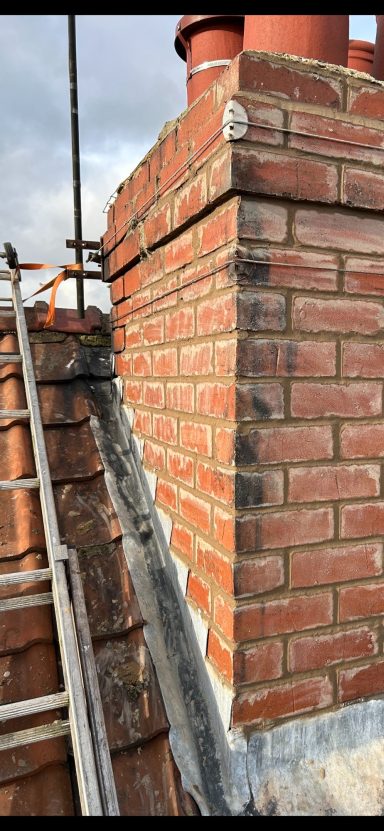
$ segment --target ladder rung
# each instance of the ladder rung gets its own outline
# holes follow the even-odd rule
[[[30,479],[8,480],[0,481],[0,491],[14,489],[31,489],[39,487],[39,478],[32,478]]]
[[[0,302],[11,302],[13,305],[13,300],[11,296],[7,296],[9,297],[0,297]]]
[[[20,572],[13,572],[6,574],[0,576],[0,587],[3,586],[22,583],[43,581],[46,580],[50,580],[52,576],[52,570],[48,568],[30,571]]]
[[[0,419],[19,418],[29,418],[30,414],[29,409],[16,409],[14,410],[0,409]]]
[[[13,719],[51,710],[61,707],[68,706],[69,698],[67,691],[40,697],[12,703],[5,705],[0,705],[0,723]]]
[[[6,281],[11,281],[11,276],[10,272],[2,271],[0,271],[0,282],[1,280]]]
[[[44,725],[26,730],[10,733],[0,737],[0,750],[8,750],[18,746],[27,745],[38,742],[42,740],[46,740],[70,734],[70,724],[68,720],[64,721],[59,720],[50,724]]]
[[[53,601],[53,596],[51,592],[47,592],[49,593],[30,595],[0,600],[0,612],[14,610],[27,607],[31,607],[51,604]]]
[[[7,310],[0,309],[0,317],[14,317],[15,315],[15,311],[6,309]]]
[[[16,353],[14,354],[0,354],[0,364],[7,363],[18,363],[22,361],[22,358],[20,354]]]

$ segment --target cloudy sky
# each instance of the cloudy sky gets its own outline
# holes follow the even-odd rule
[[[18,251],[20,261],[72,262],[74,252],[65,249],[65,239],[74,237],[68,70],[67,15],[1,15],[0,84],[1,129],[0,134],[0,242],[11,241]],[[185,65],[176,54],[173,46],[175,26],[181,15],[77,15],[77,43],[83,224],[83,238],[96,239],[106,230],[106,218],[102,208],[120,181],[126,177],[155,142],[165,121],[175,118],[186,106]],[[350,37],[375,41],[375,15],[351,15]],[[85,302],[109,310],[109,290],[101,282],[86,281]],[[45,272],[23,273],[23,296],[29,294],[52,274]],[[57,306],[75,306],[75,282],[69,279],[59,290]],[[38,299],[48,299],[48,292]]]

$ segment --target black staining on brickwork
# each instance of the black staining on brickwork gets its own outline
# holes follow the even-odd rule
[[[259,459],[259,450],[260,438],[258,430],[251,430],[249,434],[245,435],[239,434],[236,435],[235,446],[235,464],[240,465],[256,464]]]
[[[261,387],[250,385],[238,386],[237,393],[237,418],[257,420],[269,420],[272,416],[272,410],[265,398],[264,393]]]
[[[285,373],[289,376],[295,375],[297,364],[297,360],[298,346],[297,342],[287,341],[285,347]]]
[[[263,489],[263,479],[260,474],[251,472],[253,473],[237,473],[235,477],[235,508],[241,508],[256,507],[262,504],[264,500]]]

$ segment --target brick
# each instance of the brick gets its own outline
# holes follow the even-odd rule
[[[175,197],[174,216],[174,224],[175,228],[181,225],[191,218],[195,218],[204,208],[207,202],[207,198],[206,175],[204,170],[202,173],[194,177],[194,179],[180,188]]]
[[[198,538],[197,540],[196,557],[197,565],[201,571],[214,580],[216,584],[220,586],[227,594],[232,594],[233,590],[233,566],[231,562],[224,557],[217,551],[204,541]]]
[[[144,233],[145,247],[149,249],[168,236],[172,229],[172,223],[171,208],[169,202],[164,202],[161,206],[154,208],[146,217],[144,225]]]
[[[339,79],[321,77],[316,70],[306,72],[304,68],[298,69],[299,61],[293,66],[293,62],[289,64],[279,64],[272,58],[269,62],[263,57],[258,58],[247,53],[240,56],[239,71],[239,90],[244,91],[257,92],[290,101],[329,107],[336,110],[342,109],[342,83]]]
[[[324,460],[333,458],[333,444],[332,431],[329,425],[312,427],[286,427],[266,429],[258,429],[252,430],[247,434],[236,435],[236,464],[268,464],[294,461]]]
[[[147,435],[151,435],[152,431],[151,422],[151,413],[145,411],[141,411],[137,409],[135,411],[133,429],[138,432],[143,433]]]
[[[159,350],[155,350],[153,354],[153,376],[177,376],[177,351],[174,347],[169,349]]]
[[[263,331],[267,330],[284,331],[286,327],[286,302],[284,296],[278,294],[255,292],[243,292],[237,296],[237,328],[253,331]]]
[[[139,266],[140,277],[141,285],[144,287],[151,285],[159,280],[163,277],[163,248],[150,252],[146,252],[147,256],[141,259]]]
[[[233,666],[232,668],[233,659],[232,654],[215,632],[213,629],[209,630],[208,639],[207,654],[209,658],[219,671],[227,680],[231,682],[233,677]]]
[[[205,336],[206,335],[212,336],[213,333],[229,332],[236,328],[236,295],[232,292],[231,294],[221,295],[216,298],[211,298],[197,306],[197,335]]]
[[[211,507],[209,503],[198,498],[192,494],[180,488],[179,499],[179,507],[180,515],[191,524],[206,533],[210,533],[210,523]]]
[[[144,447],[144,463],[148,464],[152,469],[159,470],[165,470],[165,452],[164,448],[150,441],[146,440]]]
[[[218,461],[225,464],[234,464],[235,458],[235,445],[236,433],[234,429],[217,427],[215,434],[215,455]]]
[[[177,511],[177,487],[170,483],[160,479],[159,478],[157,482],[156,493],[156,501],[161,503],[172,510]]]
[[[234,198],[224,209],[220,209],[216,211],[198,227],[198,243],[197,252],[199,256],[203,256],[226,244],[231,240],[235,239],[237,235],[237,222],[238,200]]]
[[[212,428],[207,425],[180,421],[180,444],[184,448],[206,456],[212,456]]]
[[[371,697],[384,692],[384,661],[379,661],[367,666],[359,667],[339,671],[339,675],[338,692],[339,701],[347,701],[356,699],[367,696]]]
[[[279,419],[284,417],[284,391],[283,386],[278,383],[259,383],[261,384],[247,385],[243,384],[238,386],[236,390],[236,419],[241,420],[260,420]]]
[[[198,414],[211,416],[217,418],[235,419],[235,401],[236,389],[234,384],[229,385],[209,383],[197,384],[196,395],[197,395],[196,404],[196,410]]]
[[[345,299],[319,300],[307,298],[297,298],[294,303],[293,316],[294,328],[299,331],[318,332],[328,331],[337,333],[344,332],[359,333],[367,335],[380,333],[384,326],[384,308],[380,303]]]
[[[342,458],[379,458],[384,456],[384,424],[371,424],[367,423],[363,424],[360,423],[355,425],[344,425],[341,430],[340,440],[341,438],[340,450]]]
[[[114,374],[118,376],[132,376],[132,359],[131,355],[126,352],[122,353],[114,354]]]
[[[122,300],[125,296],[124,291],[124,284],[123,277],[122,277],[115,280],[111,285],[111,300],[112,304],[115,304]]]
[[[264,514],[259,516],[247,516],[237,521],[237,551],[255,551],[270,548],[280,548],[324,541],[332,539],[334,530],[333,511],[329,508],[308,510],[294,510],[282,512]]]
[[[153,436],[163,442],[175,445],[177,442],[177,419],[175,418],[154,413],[153,418]]]
[[[185,111],[180,120],[177,133],[177,139],[179,148],[184,144],[188,144],[193,137],[196,131],[196,124],[203,120],[207,120],[215,108],[214,93],[213,87],[210,87],[205,93],[194,102],[192,106]]]
[[[213,275],[203,276],[207,274],[207,264],[200,266],[193,265],[183,271],[180,276],[180,298],[185,302],[191,301],[206,295],[212,290],[214,283],[214,279]]]
[[[250,595],[259,594],[273,590],[283,585],[284,581],[284,561],[282,556],[275,555],[271,557],[263,557],[247,560],[243,560],[235,565],[234,575],[235,581],[235,585],[234,592],[236,597],[245,597]]]
[[[152,314],[151,299],[150,289],[148,289],[141,292],[135,294],[132,299],[132,309],[135,318],[140,317],[147,317]]]
[[[292,199],[330,203],[336,202],[338,198],[338,170],[336,164],[315,161],[302,157],[289,156],[287,152],[275,153],[257,148],[253,149],[235,147],[233,153],[233,186],[242,191],[284,197]]]
[[[384,177],[379,174],[347,167],[344,172],[342,202],[347,205],[360,208],[365,208],[378,211],[384,209]]]
[[[194,333],[194,314],[193,309],[189,307],[185,307],[166,315],[165,337],[167,341],[170,341],[189,338],[193,337]]]
[[[327,342],[282,340],[261,340],[248,339],[238,342],[238,361],[237,368],[240,375],[251,377],[269,376],[286,377],[305,377],[334,376],[336,372],[336,344]]]
[[[223,376],[234,375],[237,367],[237,346],[238,342],[235,340],[223,340],[215,343],[215,375],[220,377]]]
[[[129,322],[132,316],[132,301],[130,298],[119,303],[118,305],[111,308],[111,320],[113,328],[115,328],[118,326],[123,326]],[[128,346],[127,341],[125,346]]]
[[[125,331],[123,327],[115,329],[112,334],[112,348],[115,353],[122,352],[125,347]]]
[[[356,504],[344,506],[341,510],[341,538],[361,537],[380,535],[384,533],[384,502],[376,502],[372,503]]]
[[[267,248],[249,248],[241,255],[256,262],[246,262],[238,261],[236,267],[239,282],[255,286],[260,285],[268,287],[291,288],[302,288],[306,290],[321,291],[337,291],[338,259],[336,255],[285,249],[274,249],[269,244]]]
[[[319,154],[323,156],[341,158],[352,160],[364,161],[371,164],[382,164],[382,153],[379,148],[384,146],[384,141],[382,131],[371,128],[361,124],[354,123],[351,119],[345,120],[336,119],[306,112],[292,112],[290,125],[293,132],[289,136],[289,146],[313,154]],[[297,134],[297,132],[310,133],[315,133],[321,138],[307,137]],[[374,146],[370,149],[361,145],[365,144]]]
[[[380,492],[380,467],[373,465],[336,465],[332,466],[322,466],[314,468],[297,468],[289,470],[288,489],[288,502],[306,502],[332,500],[349,499],[367,496],[378,496]]]
[[[314,637],[294,639],[289,645],[288,654],[288,663],[290,672],[305,672],[330,666],[342,661],[371,657],[378,653],[377,634],[364,627],[359,629],[339,632],[335,634],[329,634],[322,636],[318,634]]]
[[[350,293],[374,295],[382,297],[383,293],[383,277],[384,275],[382,259],[349,257],[345,261],[344,287],[346,292]]]
[[[232,188],[231,149],[227,144],[222,154],[213,161],[208,178],[208,185],[209,201],[213,202]]]
[[[264,144],[275,146],[280,146],[284,144],[284,133],[282,133],[280,128],[284,126],[284,112],[281,108],[270,103],[263,103],[255,98],[243,97],[239,94],[235,94],[235,99],[244,106],[247,111],[249,122],[255,122],[260,126],[249,125],[247,132],[247,142],[255,142],[259,145]],[[265,129],[265,127],[273,127],[276,129]]]
[[[382,385],[374,382],[366,382],[364,383],[351,383],[347,385],[336,384],[296,383],[292,384],[291,397],[291,413],[293,417],[312,418],[330,416],[337,416],[347,418],[358,418],[369,416],[381,415],[382,409]]]
[[[123,239],[115,250],[115,271],[119,271],[138,259],[140,255],[140,239],[139,228],[134,229],[136,230],[128,231]]]
[[[343,345],[342,360],[342,376],[349,377],[383,378],[384,373],[384,344],[358,343],[348,343]]]
[[[213,373],[213,343],[201,343],[197,345],[189,345],[181,349],[180,354],[180,374],[188,376],[199,376]]]
[[[198,461],[196,469],[196,485],[197,489],[229,505],[234,503],[235,491],[235,478],[234,474],[223,469],[215,468]]]
[[[382,120],[384,109],[384,91],[367,85],[360,85],[356,88],[350,88],[349,92],[348,111],[354,114],[366,116],[370,118]]]
[[[384,583],[377,583],[375,584],[367,584],[356,586],[347,587],[340,590],[339,601],[339,613],[340,621],[342,622],[364,618],[369,618],[373,616],[382,615],[384,611]]]
[[[128,273],[124,275],[124,296],[129,297],[141,288],[141,280],[139,266],[135,266],[130,269]]]
[[[178,286],[178,279],[175,275],[165,282],[163,281],[155,286],[153,287],[153,300],[152,307],[154,312],[157,312],[163,309],[167,309],[177,305],[178,299],[177,284]],[[175,292],[171,290],[175,288]]]
[[[227,550],[232,553],[236,553],[236,524],[234,516],[224,511],[217,507],[214,507],[214,539]]]
[[[234,634],[234,608],[219,595],[214,599],[214,621],[226,637],[233,640]]]
[[[174,410],[191,413],[194,412],[194,388],[192,384],[184,383],[168,383],[166,391],[166,400],[167,408]]]
[[[124,389],[124,403],[138,403],[142,401],[142,386],[141,382],[125,382]]]
[[[300,209],[296,211],[295,220],[295,234],[297,241],[303,245],[313,245],[320,248],[334,248],[347,252],[366,253],[371,255],[384,253],[384,241],[382,220],[368,217],[354,215],[349,212],[334,211],[324,207],[321,211],[314,209]]]
[[[235,614],[235,636],[237,640],[242,641],[293,632],[297,632],[331,624],[333,615],[333,603],[331,591],[320,594],[297,596],[244,606],[236,609]]]
[[[250,649],[235,652],[233,658],[233,672],[235,684],[252,683],[277,679],[281,677],[283,673],[282,663],[283,659],[283,644],[279,642],[271,642],[258,645]]]
[[[126,328],[126,347],[129,348],[142,345],[143,331],[140,324],[134,324],[129,324]]]
[[[168,450],[167,455],[167,469],[170,476],[187,484],[193,487],[194,473],[194,464],[191,458],[173,450]]]
[[[290,716],[299,715],[310,711],[317,710],[331,706],[333,702],[333,692],[331,683],[328,678],[320,677],[291,682],[287,684],[257,691],[258,692],[249,691],[239,696],[233,703],[233,726],[246,723],[263,724],[267,721]]]
[[[165,401],[164,386],[162,383],[154,382],[143,382],[143,403],[148,406],[163,409],[165,406]]]
[[[288,213],[286,207],[272,201],[263,202],[259,200],[247,198],[242,198],[238,212],[238,237],[253,240],[265,240],[269,243],[279,243],[286,242],[288,238]]]
[[[237,472],[235,475],[235,505],[237,509],[246,508],[277,505],[282,505],[284,501],[284,475],[282,470],[271,470],[262,473],[252,472]]]
[[[172,546],[185,555],[192,561],[193,557],[193,533],[184,526],[174,521],[172,526],[171,545]]]
[[[144,344],[149,345],[159,344],[164,342],[164,319],[163,315],[158,317],[152,317],[150,321],[143,322],[143,340]]]
[[[348,546],[320,549],[293,553],[291,563],[291,587],[296,588],[306,587],[354,580],[358,580],[382,574],[382,562],[383,554],[382,545],[378,543],[368,543],[363,545]]]
[[[141,352],[133,354],[133,374],[137,376],[143,376],[143,377],[152,375],[152,357],[150,352]]]
[[[169,273],[186,265],[192,262],[194,256],[193,247],[193,240],[192,231],[188,231],[179,236],[166,245],[164,252],[165,273]]]

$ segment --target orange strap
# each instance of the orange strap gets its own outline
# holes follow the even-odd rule
[[[55,320],[55,300],[58,286],[69,277],[68,271],[83,270],[83,265],[78,263],[58,266],[44,263],[22,263],[18,265],[20,269],[31,270],[35,270],[55,268],[59,268],[63,269],[57,276],[46,283],[30,295],[23,302],[40,293],[43,292],[52,287],[52,291],[50,299],[47,317],[43,328],[47,328],[53,324]]]

